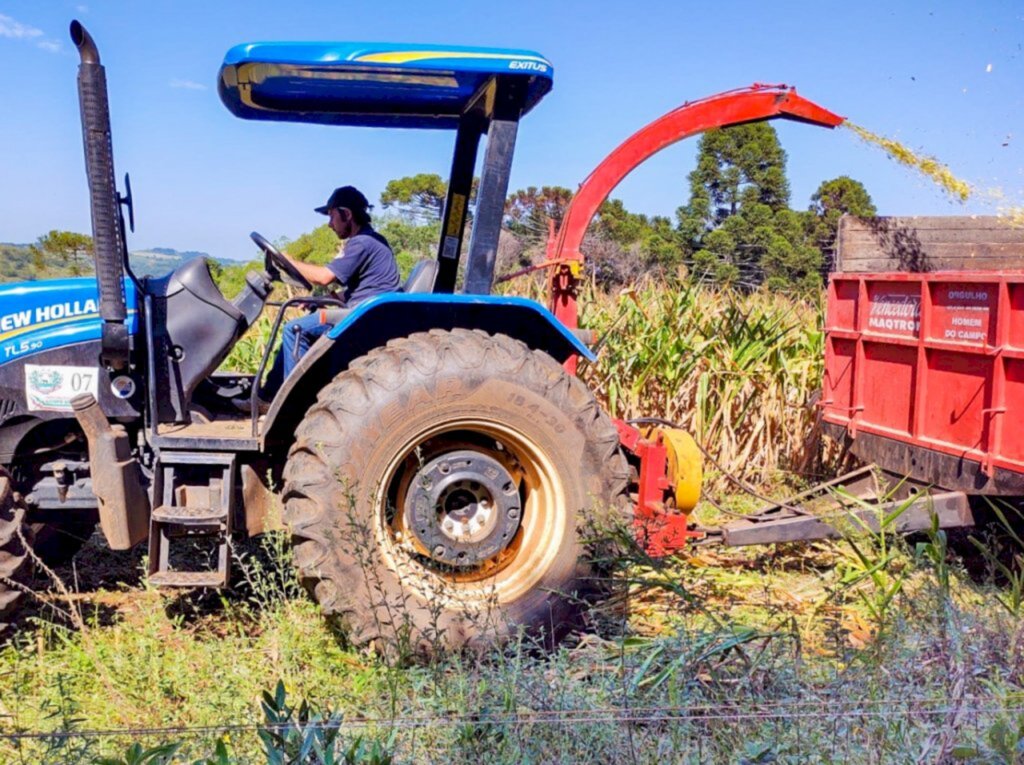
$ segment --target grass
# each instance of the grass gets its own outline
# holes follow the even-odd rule
[[[978,536],[980,547],[935,531],[908,541],[884,531],[834,543],[742,549],[700,548],[661,562],[627,544],[618,565],[619,593],[591,610],[588,628],[549,654],[522,640],[482,654],[446,655],[430,661],[384,658],[352,650],[343,633],[325,622],[297,585],[286,536],[274,534],[236,548],[236,588],[223,594],[166,594],[138,585],[140,560],[89,545],[61,578],[84,585],[82,594],[54,595],[55,604],[81,614],[80,628],[42,608],[0,652],[0,763],[103,762],[338,762],[639,763],[1020,762],[1024,744],[1024,575],[1015,515],[1001,508],[1002,522]],[[656,413],[684,422],[725,466],[771,492],[781,470],[818,469],[809,396],[819,385],[822,358],[819,306],[762,293],[748,295],[650,285],[630,293],[584,300],[583,324],[609,334],[596,364],[582,371],[612,413],[622,417]],[[713,481],[711,490],[726,509],[745,510],[757,503]],[[264,328],[232,357],[242,367],[259,358]]]
[[[591,628],[549,655],[522,641],[481,655],[449,655],[430,662],[397,662],[353,651],[299,591],[289,572],[287,546],[274,539],[241,558],[236,591],[224,596],[174,596],[147,590],[121,600],[115,613],[78,601],[87,629],[75,630],[41,617],[0,652],[0,732],[138,730],[96,738],[0,739],[0,762],[96,761],[99,756],[127,758],[128,748],[178,744],[175,762],[211,761],[219,744],[228,762],[271,762],[259,728],[299,742],[330,722],[337,727],[339,761],[450,762],[487,758],[489,762],[880,762],[947,761],[958,751],[970,762],[1003,762],[992,752],[1017,746],[1023,718],[1024,634],[1020,614],[1005,607],[1005,587],[973,581],[957,563],[940,533],[911,544],[895,537],[864,536],[841,543],[742,550],[697,549],[690,557],[653,562],[635,548],[620,561],[625,590],[593,611]],[[291,726],[268,727],[266,701],[281,681]],[[300,726],[299,699],[309,703]],[[880,597],[888,604],[883,618],[876,607]]]

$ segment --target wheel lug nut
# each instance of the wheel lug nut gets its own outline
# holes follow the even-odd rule
[[[432,550],[434,558],[442,558],[446,551],[444,545],[438,545]]]
[[[513,507],[508,510],[507,514],[508,518],[514,520],[519,518],[520,514],[520,508]]]

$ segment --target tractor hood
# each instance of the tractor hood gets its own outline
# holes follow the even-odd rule
[[[239,45],[228,51],[219,74],[218,87],[221,98],[230,111],[241,118],[344,125],[455,129],[461,116],[499,78],[523,81],[521,115],[530,110],[552,87],[553,68],[547,60],[535,52],[523,50],[377,43],[292,43],[270,42]]]
[[[52,349],[100,339],[104,323],[100,311],[101,296],[96,277],[60,279],[0,285],[0,365]],[[126,331],[130,336],[137,332],[137,295],[133,281],[123,277],[123,290],[126,300]]]

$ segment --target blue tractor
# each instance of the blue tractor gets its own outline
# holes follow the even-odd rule
[[[81,58],[78,79],[95,252],[96,277],[5,285],[0,294],[0,622],[10,614],[22,590],[17,583],[37,557],[50,562],[73,554],[97,523],[111,548],[125,550],[148,539],[151,583],[168,587],[227,587],[232,539],[287,526],[301,578],[327,615],[341,619],[356,644],[463,647],[501,639],[517,628],[554,640],[579,617],[580,605],[602,588],[584,528],[626,508],[630,474],[616,429],[585,386],[561,366],[572,355],[592,357],[585,345],[541,306],[529,300],[489,295],[518,123],[552,88],[552,65],[528,51],[450,47],[338,43],[257,43],[231,48],[219,73],[219,96],[242,119],[454,131],[454,151],[436,258],[418,264],[400,290],[346,309],[325,298],[303,298],[330,313],[335,326],[311,348],[274,398],[264,417],[256,409],[260,378],[217,371],[230,350],[266,307],[275,280],[305,282],[265,237],[251,235],[265,254],[265,271],[249,273],[242,293],[228,301],[218,289],[202,257],[161,278],[136,278],[128,263],[124,212],[133,215],[130,187],[121,196],[115,182],[105,75],[95,42],[77,21],[70,32]],[[478,147],[486,139],[461,294],[455,292]],[[249,414],[239,413],[232,400],[247,396],[254,402]],[[197,544],[209,547],[206,566],[191,552]]]

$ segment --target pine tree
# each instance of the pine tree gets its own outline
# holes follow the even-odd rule
[[[843,214],[870,217],[876,215],[876,209],[871,198],[863,184],[847,176],[842,176],[822,182],[811,198],[812,204],[809,209],[813,217],[811,229],[811,240],[822,252],[830,270],[834,261],[836,240],[839,220]]]

